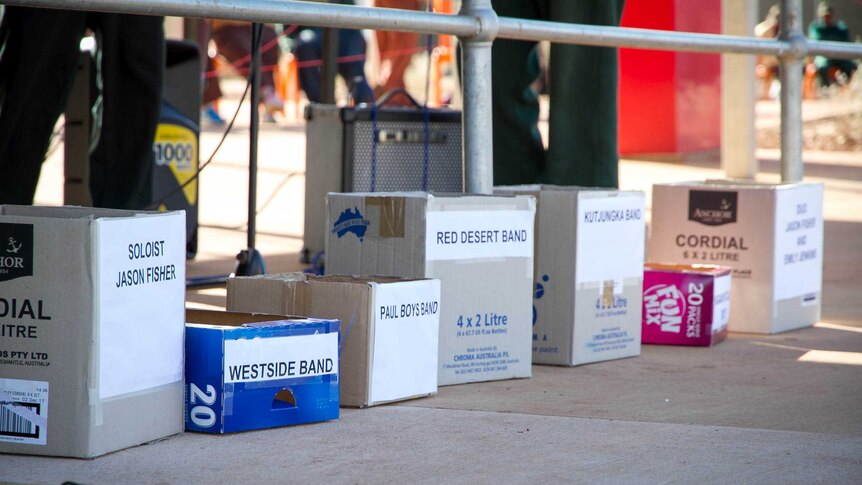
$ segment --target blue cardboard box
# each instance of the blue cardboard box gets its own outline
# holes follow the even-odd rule
[[[186,370],[185,427],[190,431],[226,433],[337,419],[339,415],[339,368],[338,354],[339,320],[217,311],[188,310],[186,314]]]

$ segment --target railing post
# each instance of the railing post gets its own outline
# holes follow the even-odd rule
[[[781,59],[781,67],[780,71],[781,89],[780,97],[781,105],[781,182],[799,182],[803,178],[802,143],[802,87],[804,63],[804,57],[807,53],[806,41],[801,28],[802,15],[801,0],[782,0],[780,38],[791,43],[792,47]]]
[[[463,0],[459,14],[477,19],[478,29],[473,37],[461,38],[463,61],[463,77],[462,81],[463,97],[463,156],[465,171],[465,192],[488,194],[493,190],[492,108],[491,47],[497,31],[497,17],[489,0]]]
[[[721,165],[727,178],[736,179],[755,179],[758,172],[758,162],[755,155],[755,105],[756,93],[755,60],[752,55],[732,54],[723,54],[721,72]],[[750,36],[756,23],[757,0],[722,0],[722,33],[730,35]]]

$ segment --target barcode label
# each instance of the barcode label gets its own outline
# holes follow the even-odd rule
[[[17,402],[13,403],[6,403],[0,404],[0,436],[13,436],[17,437],[39,439],[40,427],[36,425],[17,412],[22,408],[31,410],[38,415],[41,407],[39,404],[35,404]]]
[[[48,399],[48,383],[41,381],[31,381],[0,378],[0,442],[8,442],[26,444],[45,445],[47,441]]]

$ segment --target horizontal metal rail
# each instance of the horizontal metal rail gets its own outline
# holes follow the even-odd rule
[[[453,15],[394,9],[297,1],[247,0],[228,1],[210,0],[3,0],[2,4],[23,6],[199,18],[209,18],[255,22],[296,24],[326,27],[404,31],[452,35],[468,38],[481,34],[482,28],[481,21],[462,15]],[[862,44],[807,40],[803,37],[792,41],[760,39],[752,37],[576,24],[499,17],[496,37],[523,40],[547,40],[552,42],[602,46],[697,52],[753,54],[784,56],[827,55],[838,58],[862,57]]]
[[[407,31],[453,35],[461,37],[470,37],[478,33],[478,23],[473,19],[457,15],[448,15],[406,10],[364,7],[313,2],[261,0],[64,0],[2,0],[3,4],[10,5],[137,14],[247,21],[251,22],[297,24],[308,26],[363,29]]]
[[[498,30],[497,37],[502,38],[525,40],[547,40],[553,42],[600,46],[715,53],[731,53],[786,56],[823,55],[846,58],[862,57],[862,44],[820,41],[808,41],[804,37],[790,41],[763,39],[751,37],[701,33],[666,31],[661,30],[572,24],[499,17],[498,22]]]

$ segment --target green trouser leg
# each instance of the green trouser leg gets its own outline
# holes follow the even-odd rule
[[[551,48],[550,71],[550,95],[549,148],[546,161],[547,165],[544,181],[551,184],[605,187],[618,187],[617,106],[617,49],[554,43]],[[550,1],[551,20],[561,22],[615,26],[620,24],[624,0]]]
[[[494,185],[508,185],[536,183],[544,165],[545,151],[537,125],[539,116],[539,99],[530,86],[538,76],[539,71],[534,42],[496,39],[492,48],[492,69]],[[498,16],[524,18],[541,18],[540,2],[517,0],[493,0],[492,5]]]

